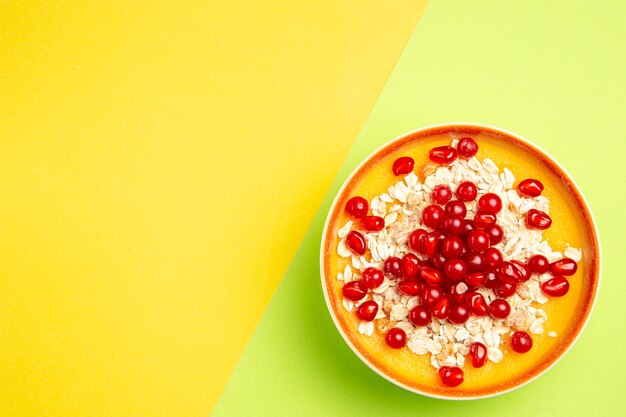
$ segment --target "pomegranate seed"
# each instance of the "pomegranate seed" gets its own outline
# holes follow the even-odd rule
[[[495,224],[497,219],[495,214],[484,211],[478,211],[475,216],[473,222],[474,226],[479,229],[484,229]]]
[[[386,335],[385,339],[388,346],[395,349],[399,349],[405,346],[406,342],[406,335],[405,331],[400,328],[396,327],[389,329]]]
[[[465,204],[461,201],[457,200],[453,200],[446,203],[445,208],[445,212],[446,216],[457,216],[461,218],[465,217],[467,213],[467,209]]]
[[[498,297],[503,298],[507,298],[512,296],[516,293],[517,287],[517,285],[506,282],[501,282],[494,290],[494,291]]]
[[[443,274],[439,271],[435,269],[428,267],[423,267],[420,272],[421,276],[428,284],[435,285],[441,283],[443,280]]]
[[[531,271],[529,270],[525,264],[518,260],[512,260],[511,262],[516,269],[517,269],[519,274],[521,277],[522,282],[528,281],[530,279],[531,275]]]
[[[535,255],[530,257],[527,263],[527,267],[532,273],[541,274],[546,272],[549,270],[550,266],[549,262],[545,256],[541,255]]]
[[[424,249],[422,253],[431,258],[436,254],[438,249],[439,243],[439,234],[434,232],[430,232],[422,239],[423,245],[423,249]]]
[[[418,277],[420,270],[421,266],[421,262],[414,253],[406,253],[403,257],[401,261],[401,267],[402,275],[405,279],[410,280],[414,280]]]
[[[471,231],[475,229],[474,224],[473,226],[473,221],[469,219],[464,219],[463,230],[460,234],[461,237],[465,239],[469,234]]]
[[[462,233],[464,229],[464,219],[457,216],[450,216],[445,218],[443,225],[444,231],[449,235],[458,235]]]
[[[344,297],[350,300],[355,301],[360,300],[366,296],[367,292],[367,288],[358,280],[356,280],[345,284],[342,289],[342,293]]]
[[[470,158],[474,156],[478,151],[478,145],[475,140],[469,137],[465,137],[460,139],[457,145],[458,154],[462,157],[466,158]]]
[[[490,270],[485,272],[485,280],[484,285],[485,287],[490,289],[494,289],[499,285],[501,281],[499,279],[499,273],[494,270]]]
[[[399,158],[394,161],[392,170],[395,176],[404,175],[408,174],[412,172],[414,167],[414,159],[410,157],[405,156]]]
[[[447,165],[453,161],[457,158],[457,150],[450,146],[440,146],[442,147],[437,147],[430,150],[429,155],[430,160],[436,163],[441,164]]]
[[[449,313],[448,319],[451,323],[459,325],[459,324],[463,324],[469,319],[470,313],[470,309],[467,305],[463,304],[459,304],[452,307]]]
[[[423,229],[417,229],[411,233],[408,238],[408,244],[410,248],[419,253],[423,253],[424,249],[423,240],[424,236],[429,232]]]
[[[568,281],[564,277],[560,276],[555,276],[555,277],[541,284],[541,288],[543,292],[549,296],[554,297],[560,297],[566,294],[569,290],[570,285]]]
[[[518,353],[525,353],[529,351],[532,347],[533,343],[532,339],[530,335],[524,331],[515,331],[511,336],[510,340],[512,349]]]
[[[448,297],[444,296],[439,300],[433,308],[433,312],[434,316],[440,319],[445,319],[449,314],[451,306],[450,300]]]
[[[473,287],[479,287],[483,285],[486,279],[486,277],[484,273],[480,272],[472,272],[474,273],[470,273],[466,276],[465,280],[467,284]]]
[[[420,294],[420,299],[421,303],[427,307],[431,307],[441,300],[444,295],[442,288],[437,286],[432,286],[426,285],[428,286],[424,286]]]
[[[438,372],[440,377],[443,384],[450,387],[455,387],[463,383],[464,379],[464,375],[462,369],[458,367],[442,366]]]
[[[526,219],[526,224],[528,228],[535,229],[539,229],[543,230],[549,228],[552,222],[552,221],[549,215],[541,211],[535,209],[531,209],[527,212]]]
[[[479,342],[475,342],[470,345],[469,354],[472,360],[472,367],[477,368],[483,367],[486,362],[487,358],[487,349],[485,345]]]
[[[454,258],[448,260],[445,262],[443,272],[446,277],[452,280],[457,281],[462,279],[466,276],[468,271],[465,262],[458,258]]]
[[[490,303],[489,308],[489,313],[493,318],[503,320],[507,318],[510,313],[511,308],[509,303],[505,300],[501,299],[495,299]]]
[[[430,265],[434,268],[440,270],[442,270],[445,264],[446,260],[446,259],[443,255],[439,253],[435,253],[435,255],[429,259]]]
[[[486,264],[488,268],[497,268],[502,265],[503,261],[503,256],[501,252],[497,249],[493,247],[489,247],[484,251],[483,256],[484,254]]]
[[[503,231],[501,227],[499,225],[495,224],[485,229],[485,231],[489,234],[490,240],[490,244],[492,245],[496,245],[502,241],[503,237]]]
[[[510,262],[504,262],[499,270],[499,279],[503,281],[508,283],[515,284],[525,281],[527,276],[529,272],[524,265],[515,261]]]
[[[368,231],[379,231],[383,229],[385,225],[383,218],[378,216],[365,216],[361,218],[361,224],[364,229]]]
[[[353,252],[358,255],[364,255],[366,251],[366,245],[364,236],[360,232],[356,231],[350,231],[346,238],[346,244],[349,249]]]
[[[488,311],[489,311],[489,307],[483,295],[477,292],[468,293],[466,297],[466,301],[468,305],[469,305],[471,309],[473,314],[480,317],[487,315]]]
[[[431,193],[431,197],[434,202],[442,205],[447,203],[452,197],[452,192],[448,185],[441,184],[434,187]]]
[[[478,211],[483,211],[491,213],[496,214],[500,212],[502,208],[502,202],[499,196],[494,193],[487,193],[481,197],[478,201]]]
[[[356,311],[356,314],[358,318],[364,321],[373,321],[379,309],[378,305],[374,300],[366,301],[359,306]]]
[[[518,191],[522,196],[529,197],[535,197],[539,196],[542,192],[544,188],[542,183],[538,180],[529,178],[524,180],[519,183],[518,187]]]
[[[475,229],[471,231],[468,235],[466,241],[468,249],[472,251],[480,253],[485,251],[489,247],[490,243],[490,239],[488,233],[482,230]]]
[[[452,301],[457,304],[464,302],[465,296],[469,289],[466,283],[462,281],[457,281],[450,285],[448,292],[448,294],[452,297]]]
[[[372,267],[368,267],[363,271],[362,276],[362,281],[366,288],[371,289],[377,288],[382,284],[384,280],[384,276],[383,272],[379,269]]]
[[[457,198],[462,201],[466,202],[473,201],[477,196],[477,189],[476,185],[472,182],[467,181],[460,184],[457,189],[456,194]]]
[[[577,263],[573,259],[569,258],[564,258],[551,264],[550,265],[550,273],[554,275],[570,276],[575,274],[577,270]]]
[[[384,271],[386,275],[392,278],[398,278],[402,276],[401,262],[400,258],[396,257],[390,257],[385,260],[384,265]]]
[[[397,286],[398,290],[402,293],[409,296],[415,296],[419,294],[421,289],[421,285],[418,281],[414,280],[407,280],[403,281],[400,281]]]
[[[482,254],[474,252],[469,252],[464,255],[462,259],[466,263],[469,272],[479,272],[484,270],[486,266],[485,258]]]
[[[464,242],[460,237],[456,236],[450,236],[443,239],[440,246],[440,250],[443,255],[447,258],[457,258],[463,255],[464,251]]]
[[[422,223],[429,227],[433,228],[437,228],[443,223],[444,219],[444,210],[440,206],[434,205],[430,205],[423,210],[422,215]]]
[[[352,216],[356,218],[360,218],[366,215],[368,211],[369,206],[368,202],[364,197],[356,196],[347,201],[346,207],[346,211]]]
[[[409,313],[408,317],[412,324],[416,326],[425,326],[431,323],[431,315],[429,311],[425,307],[421,306],[415,306]]]

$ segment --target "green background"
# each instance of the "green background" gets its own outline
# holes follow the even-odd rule
[[[501,415],[516,416],[626,415],[626,369],[624,353],[626,321],[623,244],[626,231],[624,222],[626,102],[626,5],[620,1],[591,2],[575,1],[432,1],[423,16],[332,186],[287,273],[212,415],[217,416],[309,416],[340,415],[379,416],[395,415],[468,416]],[[376,375],[351,352],[333,325],[322,296],[319,273],[319,247],[324,220],[335,193],[352,169],[371,151],[401,133],[432,123],[467,121],[491,124],[524,135],[556,157],[575,179],[587,197],[599,225],[603,252],[603,278],[598,305],[581,339],[555,368],[534,382],[514,392],[486,400],[459,402],[430,399],[402,390]]]

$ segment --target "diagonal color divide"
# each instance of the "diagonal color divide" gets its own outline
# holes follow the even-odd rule
[[[626,24],[626,6],[620,2],[608,2],[592,7],[584,1],[533,1],[515,4],[496,1],[431,2],[324,201],[281,284],[217,406],[212,416],[315,416],[332,415],[385,416],[389,415],[472,416],[496,415],[519,416],[546,416],[619,415],[626,406],[624,395],[626,364],[619,355],[626,336],[619,329],[626,327],[625,288],[618,273],[626,268],[621,241],[626,231],[614,193],[626,189],[623,138],[626,126],[623,110],[626,106]],[[318,266],[319,246],[323,224],[332,199],[346,176],[370,151],[399,134],[424,125],[455,121],[475,121],[503,127],[528,137],[556,156],[575,178],[586,195],[597,218],[603,238],[605,280],[600,302],[581,340],[555,368],[535,382],[512,393],[487,400],[468,402],[449,402],[426,398],[397,388],[365,367],[344,343],[331,322],[321,292]]]

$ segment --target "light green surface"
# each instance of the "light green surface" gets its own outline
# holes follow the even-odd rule
[[[214,416],[386,416],[395,415],[464,416],[502,415],[507,416],[617,416],[626,414],[626,359],[624,355],[626,340],[626,257],[623,252],[626,233],[624,218],[626,117],[626,5],[620,1],[595,2],[545,1],[520,2],[432,0],[331,189],[214,412]],[[430,399],[399,389],[371,371],[349,349],[336,330],[327,311],[321,292],[318,263],[321,230],[332,198],[350,171],[372,150],[397,135],[421,126],[448,121],[469,121],[492,124],[519,133],[543,147],[569,170],[587,197],[598,222],[602,239],[604,270],[599,301],[591,321],[577,344],[556,367],[533,383],[511,393],[491,399],[468,402],[454,402]]]

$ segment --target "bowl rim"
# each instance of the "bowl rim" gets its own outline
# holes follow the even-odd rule
[[[511,392],[532,382],[553,368],[570,350],[576,343],[585,329],[595,308],[600,290],[602,278],[602,251],[601,242],[596,220],[587,199],[576,182],[568,171],[550,154],[542,148],[524,137],[510,131],[492,125],[468,122],[450,122],[430,125],[406,132],[386,142],[368,154],[348,175],[337,192],[327,214],[321,238],[320,253],[320,272],[322,289],[327,308],[335,326],[346,343],[359,359],[377,374],[392,383],[411,392],[433,398],[439,399],[460,401],[490,398]],[[327,290],[325,268],[325,246],[331,219],[338,201],[357,172],[374,157],[386,148],[407,137],[432,130],[456,127],[489,130],[514,138],[538,153],[558,168],[564,173],[569,184],[573,189],[587,211],[597,250],[597,272],[593,297],[590,301],[589,308],[577,333],[571,338],[568,346],[550,363],[538,372],[520,383],[499,391],[490,392],[483,395],[454,396],[442,395],[417,389],[407,385],[385,373],[369,361],[359,350],[346,335],[337,318]]]

